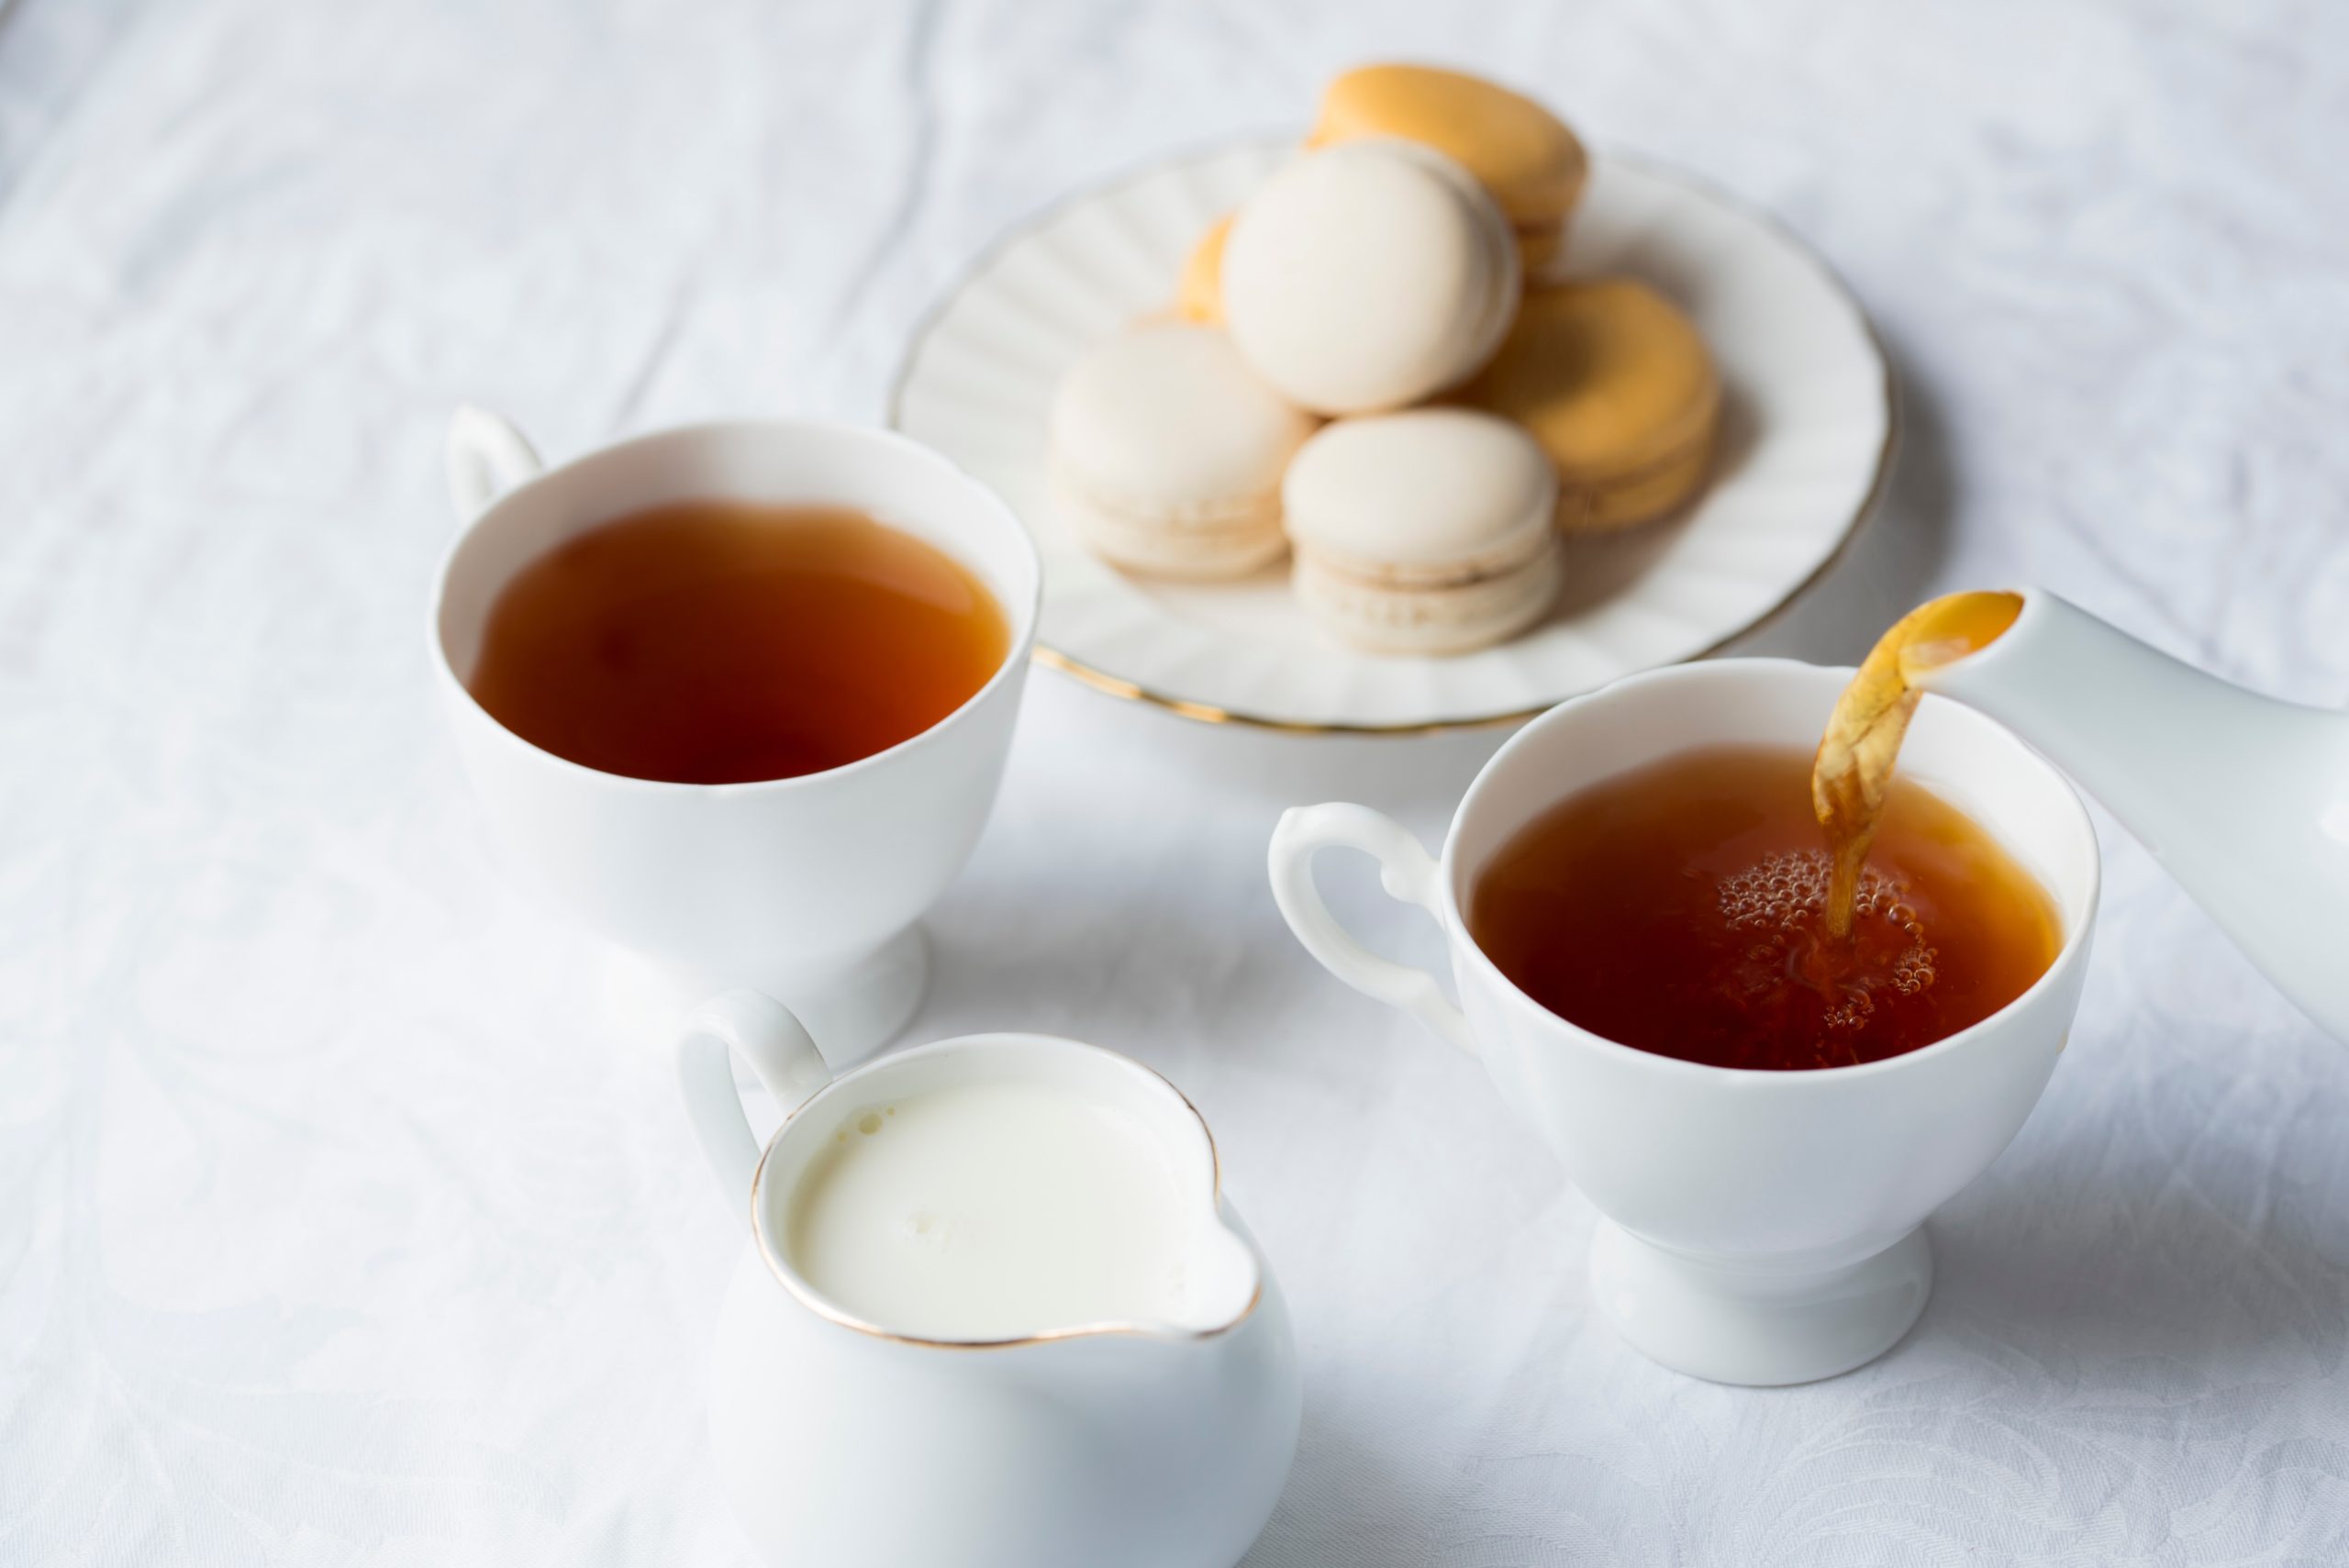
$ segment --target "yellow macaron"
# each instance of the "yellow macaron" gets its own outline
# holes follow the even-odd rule
[[[1395,137],[1431,146],[1468,170],[1490,192],[1516,229],[1525,277],[1537,279],[1562,249],[1566,223],[1587,179],[1588,157],[1572,129],[1542,105],[1487,80],[1461,72],[1424,65],[1388,63],[1358,67],[1337,77],[1327,88],[1308,145],[1318,146],[1365,137]]]
[[[1559,526],[1569,533],[1606,531],[1644,523],[1675,508],[1700,488],[1708,473],[1720,419],[1721,391],[1718,373],[1699,334],[1681,310],[1643,283],[1617,278],[1551,285],[1527,293],[1513,328],[1489,364],[1458,394],[1458,400],[1518,421],[1532,433],[1559,470]]]
[[[1224,247],[1236,214],[1227,214],[1214,223],[1199,239],[1184,264],[1177,285],[1176,314],[1181,319],[1203,325],[1220,325],[1223,321],[1221,276]]]

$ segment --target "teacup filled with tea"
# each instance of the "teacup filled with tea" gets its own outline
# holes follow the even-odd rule
[[[443,700],[470,779],[505,845],[593,929],[658,966],[677,998],[751,984],[787,998],[836,1062],[852,1061],[891,1038],[920,1003],[928,954],[916,922],[968,858],[999,784],[1034,630],[1041,571],[1027,532],[994,494],[927,449],[887,432],[784,421],[698,426],[626,441],[544,472],[518,432],[495,417],[467,410],[451,431],[451,495],[466,523],[444,564],[431,619]]]
[[[1989,718],[1917,692],[1916,677],[1996,638],[2020,605],[2010,595],[1940,600],[1897,626],[1857,673],[1773,660],[1727,660],[1654,672],[1567,703],[1530,725],[1493,757],[1464,798],[1438,862],[1397,825],[1359,806],[1303,806],[1285,815],[1270,847],[1275,895],[1299,940],[1335,974],[1481,1056],[1505,1096],[1540,1129],[1604,1218],[1593,1251],[1599,1303],[1638,1347],[1669,1366],[1732,1384],[1797,1383],[1850,1369],[1889,1349],[1922,1309],[1932,1278],[1922,1219],[1984,1169],[2019,1129],[2051,1073],[2078,1000],[2099,884],[2098,847],[2084,808],[2061,773]],[[1432,976],[1370,954],[1330,915],[1311,881],[1311,856],[1333,845],[1373,853],[1390,893],[1428,908],[1446,930],[1461,1006],[1447,1002]]]
[[[930,728],[970,700],[1003,665],[1011,642],[1008,618],[990,590],[952,554],[859,508],[707,497],[658,505],[596,525],[538,557],[507,583],[493,603],[467,690],[495,719],[532,744],[584,767],[640,779],[696,784],[751,784],[824,772],[885,751]]]

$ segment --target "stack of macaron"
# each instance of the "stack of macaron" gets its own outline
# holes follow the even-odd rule
[[[1453,654],[1507,639],[1543,618],[1561,582],[1560,534],[1625,528],[1671,512],[1702,486],[1719,418],[1720,383],[1700,337],[1664,296],[1634,280],[1551,281],[1588,166],[1573,132],[1542,106],[1478,77],[1419,65],[1375,65],[1345,73],[1330,87],[1307,148],[1203,238],[1182,271],[1174,311],[1136,323],[1084,357],[1063,379],[1052,416],[1052,472],[1057,506],[1095,551],[1130,572],[1203,581],[1252,574],[1294,549],[1293,587],[1308,614],[1341,640],[1375,651]]]

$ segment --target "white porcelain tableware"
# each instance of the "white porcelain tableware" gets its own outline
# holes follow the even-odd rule
[[[1174,1087],[1138,1062],[1095,1046],[1025,1033],[971,1036],[897,1051],[835,1078],[790,1013],[756,992],[721,995],[687,1020],[676,1046],[685,1106],[730,1212],[747,1217],[751,1236],[723,1307],[711,1356],[709,1435],[722,1485],[745,1529],[772,1563],[843,1568],[1231,1568],[1263,1528],[1286,1482],[1301,1418],[1298,1366],[1284,1300],[1260,1251],[1221,1195],[1215,1147],[1202,1119]],[[983,1342],[927,1339],[858,1318],[824,1296],[796,1268],[785,1240],[796,1191],[834,1138],[905,1096],[959,1085],[1023,1082],[1080,1095],[1110,1107],[1159,1141],[1197,1205],[1184,1255],[1167,1262],[1185,1270],[1194,1307],[1180,1322],[1037,1323],[1029,1334]],[[746,1061],[787,1116],[762,1152],[744,1117],[728,1053]]]
[[[2029,589],[2015,624],[1984,650],[1921,675],[1925,687],[1987,713],[2043,750],[2143,841],[2240,947],[2308,1016],[2339,1040],[2349,1038],[2349,714],[2288,703],[2240,688],[2171,658],[2043,589]]]
[[[1549,619],[1506,645],[1451,657],[1386,655],[1352,651],[1311,622],[1279,566],[1229,584],[1174,584],[1121,573],[1087,549],[1052,505],[1045,458],[1050,406],[1062,374],[1085,351],[1137,317],[1168,308],[1184,260],[1201,234],[1297,151],[1295,140],[1260,140],[1180,157],[1074,197],[1007,234],[948,294],[910,341],[893,393],[891,424],[952,457],[1002,493],[1036,534],[1046,566],[1038,658],[1108,692],[1199,718],[1314,730],[1409,731],[1521,717],[1624,675],[1709,651],[1770,616],[1825,568],[1871,509],[1889,464],[1895,412],[1885,360],[1856,302],[1813,253],[1769,217],[1688,175],[1639,158],[1599,152],[1562,263],[1568,274],[1631,273],[1688,310],[1719,362],[1728,392],[1719,466],[1703,495],[1679,517],[1617,538],[1566,540],[1564,589]]]
[[[462,527],[441,567],[431,608],[430,640],[438,684],[464,768],[503,847],[592,930],[656,965],[680,1006],[731,984],[754,984],[791,999],[836,1062],[853,1061],[894,1037],[920,1003],[929,957],[917,920],[964,864],[993,804],[1019,707],[1037,620],[1039,558],[1020,523],[990,491],[936,453],[891,432],[796,421],[712,423],[623,440],[547,471],[511,425],[477,410],[462,410],[450,431],[450,484]],[[826,772],[767,782],[711,785],[644,781],[581,767],[524,740],[493,718],[465,689],[492,603],[515,573],[557,544],[596,525],[660,502],[709,496],[856,506],[944,550],[976,573],[999,601],[1013,630],[1005,662],[970,701],[929,729],[886,751]]]
[[[1926,698],[1909,734],[1899,765],[1993,834],[2044,886],[2058,907],[2065,941],[2050,970],[2016,1002],[1973,1027],[1911,1053],[1851,1067],[1790,1073],[1721,1069],[1647,1052],[1592,1035],[1541,1006],[1501,973],[1469,937],[1463,912],[1481,869],[1520,827],[1581,786],[1692,747],[1741,742],[1812,747],[1850,672],[1775,660],[1724,660],[1647,673],[1565,704],[1525,728],[1495,755],[1464,795],[1438,861],[1397,823],[1357,805],[1321,805],[1286,812],[1272,838],[1269,866],[1276,902],[1300,942],[1341,980],[1419,1018],[1442,1037],[1481,1058],[1505,1100],[1542,1133],[1603,1218],[1593,1246],[1592,1284],[1600,1307],[1636,1347],[1665,1365],[1719,1382],[1767,1385],[1808,1381],[1852,1369],[1890,1348],[1915,1320],[1930,1292],[1932,1259],[1921,1221],[1984,1170],[2021,1129],[2054,1069],[2080,996],[2100,874],[2095,834],[2076,795],[2052,766],[1991,719],[1951,702]],[[1443,928],[1461,1006],[1447,1001],[1434,975],[1372,955],[1330,913],[1311,880],[1312,856],[1325,847],[1355,848],[1377,859],[1387,893],[1426,909]]]

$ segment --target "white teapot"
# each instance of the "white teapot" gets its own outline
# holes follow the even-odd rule
[[[1300,1426],[1300,1375],[1286,1305],[1260,1251],[1221,1196],[1216,1151],[1203,1119],[1171,1084],[1130,1059],[1077,1041],[1019,1033],[964,1037],[893,1053],[834,1079],[797,1019],[763,994],[736,990],[705,1006],[684,1025],[676,1051],[685,1104],[729,1207],[748,1198],[751,1239],[721,1313],[711,1360],[709,1435],[722,1485],[746,1531],[772,1562],[845,1568],[1231,1568],[1261,1531],[1283,1488]],[[1158,1322],[1037,1322],[1019,1333],[947,1339],[862,1319],[812,1285],[786,1246],[796,1197],[829,1149],[887,1106],[969,1084],[1033,1085],[1081,1096],[1138,1129],[1197,1198],[1166,1265],[1184,1281],[1181,1310]],[[729,1049],[750,1065],[787,1115],[762,1152],[735,1089]]]
[[[2288,703],[2239,688],[2162,653],[2044,590],[2031,589],[2013,625],[1983,650],[1921,674],[1920,684],[1999,720],[2057,762],[2137,836],[2275,984],[2332,1037],[2349,1041],[2349,715]]]

